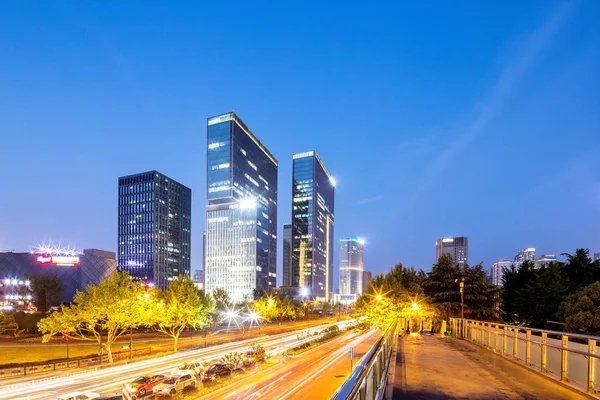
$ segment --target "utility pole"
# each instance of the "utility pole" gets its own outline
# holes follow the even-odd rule
[[[132,326],[130,326],[130,334],[129,351],[130,349],[129,359],[132,360]]]
[[[461,302],[461,318],[464,319],[464,277],[463,277],[460,282],[460,286]]]

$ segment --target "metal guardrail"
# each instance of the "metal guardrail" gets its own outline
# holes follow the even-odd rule
[[[392,351],[396,343],[396,339],[399,325],[397,321],[389,326],[377,342],[355,367],[353,371],[336,393],[332,396],[331,400],[381,400],[387,384],[387,377]]]
[[[596,382],[600,383],[600,371],[596,370],[597,361],[600,357],[598,353],[597,346],[600,337],[519,326],[457,318],[451,320],[452,336],[468,340],[485,348],[540,372],[558,381],[573,383],[576,389],[592,394],[600,392]],[[555,353],[549,353],[548,349],[557,351],[560,357],[553,357]]]

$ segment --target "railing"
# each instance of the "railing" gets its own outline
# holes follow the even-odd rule
[[[600,392],[600,372],[596,367],[597,361],[600,357],[597,350],[597,343],[600,337],[564,332],[464,319],[451,319],[452,336],[465,339],[535,370],[556,380],[569,383],[576,389],[592,394]]]
[[[392,351],[396,343],[396,339],[398,331],[398,323],[394,321],[386,330],[377,342],[355,367],[353,371],[340,388],[333,396],[331,400],[379,400],[383,398],[383,394],[387,384],[387,377]]]

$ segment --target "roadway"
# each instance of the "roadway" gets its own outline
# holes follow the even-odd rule
[[[102,394],[112,394],[120,391],[124,383],[129,383],[139,376],[148,373],[168,373],[184,362],[199,359],[206,361],[217,360],[227,353],[237,351],[245,351],[251,344],[260,343],[264,346],[268,353],[281,350],[290,347],[298,342],[298,334],[310,331],[319,330],[335,324],[327,324],[291,332],[282,333],[264,337],[255,338],[212,346],[204,349],[181,352],[169,355],[98,370],[87,371],[79,375],[54,377],[49,379],[25,382],[5,382],[0,387],[0,399],[32,399],[44,400],[54,398],[63,393],[78,391],[85,392],[94,392]],[[343,321],[336,324],[342,326],[352,323],[352,321]]]
[[[376,329],[361,333],[350,332],[343,335],[295,357],[289,357],[278,364],[263,371],[257,371],[246,377],[236,381],[233,387],[226,386],[202,397],[207,400],[236,400],[277,399],[281,400],[302,399],[329,399],[342,384],[351,372],[349,353],[351,347],[354,351],[353,365],[376,343],[382,333]]]

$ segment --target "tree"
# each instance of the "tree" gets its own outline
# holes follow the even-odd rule
[[[212,321],[211,314],[215,308],[215,304],[209,297],[199,294],[192,279],[187,275],[181,275],[172,280],[167,289],[163,292],[159,292],[157,302],[153,304],[153,308],[152,319],[155,323],[158,331],[172,337],[174,341],[174,351],[177,352],[178,348],[178,341],[182,332],[186,327],[201,328],[210,325]]]
[[[18,330],[19,326],[15,319],[14,315],[10,314],[0,313],[0,334],[4,334],[8,333],[13,335],[17,335]]]
[[[567,260],[562,271],[563,271],[563,277],[566,281],[568,286],[568,293],[574,293],[580,291],[586,286],[592,283],[600,280],[600,261],[598,260],[593,262],[589,256],[589,249],[578,248],[574,255],[563,253]]]
[[[518,268],[513,265],[509,268],[505,268],[503,272],[502,283],[503,283],[501,300],[502,318],[506,323],[517,325],[523,325],[525,322],[525,317],[523,311],[523,291],[525,287],[535,274],[533,261],[525,260]]]
[[[566,323],[565,328],[567,331],[597,336],[600,335],[600,281],[587,286],[582,290],[567,297],[561,305],[561,313],[564,317]]]
[[[55,275],[50,276],[35,274],[28,277],[29,280],[34,304],[39,312],[45,313],[52,307],[60,305],[63,291],[64,291],[64,283]]]
[[[432,305],[436,307],[440,317],[444,320],[461,315],[461,306],[460,281],[464,280],[464,314],[466,318],[481,319],[491,319],[496,312],[494,305],[494,297],[497,292],[496,286],[487,283],[487,276],[481,264],[471,267],[466,264],[455,264],[450,255],[442,254],[428,275],[428,279],[424,282],[425,292],[429,297]]]
[[[212,300],[215,305],[213,312],[211,313],[212,321],[212,325],[211,332],[214,333],[216,329],[223,321],[223,314],[229,310],[230,310],[233,304],[226,290],[222,288],[216,288],[212,293]]]
[[[48,342],[55,334],[69,333],[74,339],[96,341],[105,349],[109,357],[109,362],[113,363],[111,346],[116,340],[130,329],[144,324],[149,320],[148,307],[149,293],[137,282],[133,281],[130,275],[125,272],[118,272],[97,285],[89,284],[84,292],[77,291],[73,303],[68,306],[62,305],[61,310],[52,314],[38,323],[39,330],[44,334],[42,342]],[[105,335],[104,342],[101,336]]]

